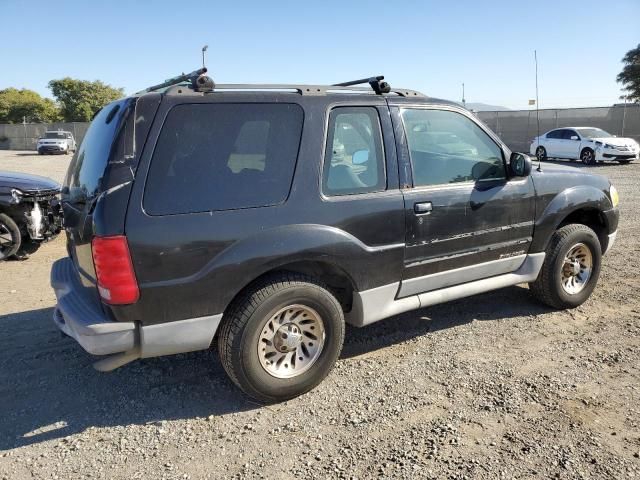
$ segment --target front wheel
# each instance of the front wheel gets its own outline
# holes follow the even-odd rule
[[[632,161],[630,160],[618,160],[619,163],[623,165],[629,164]]]
[[[542,302],[557,309],[575,308],[587,300],[596,286],[600,271],[602,254],[599,239],[593,230],[583,224],[569,224],[557,230],[552,236],[546,251],[544,264],[535,282],[529,284],[532,293]]]
[[[546,150],[544,147],[540,146],[536,148],[536,158],[540,161],[546,161],[547,159],[547,155]]]
[[[595,154],[593,150],[589,148],[586,148],[582,150],[580,157],[581,161],[586,165],[591,165],[595,164]]]
[[[232,381],[248,395],[261,402],[269,403],[287,400],[307,392],[319,384],[332,369],[342,349],[345,328],[343,311],[340,304],[324,285],[309,277],[291,273],[285,273],[270,277],[249,289],[236,300],[225,315],[218,340],[218,349],[223,366]]]
[[[4,260],[16,254],[21,247],[22,239],[20,230],[18,226],[12,218],[5,214],[0,214],[0,260]]]

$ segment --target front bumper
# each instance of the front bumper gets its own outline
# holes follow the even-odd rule
[[[39,145],[37,148],[38,152],[43,153],[62,153],[68,150],[67,146],[61,145]]]
[[[612,248],[615,242],[617,235],[617,230],[612,233],[608,235],[608,242],[605,250],[603,253],[603,255],[609,252]]]
[[[640,152],[607,150],[596,149],[596,161],[613,161],[622,160],[631,161],[640,160]]]
[[[223,314],[175,321],[156,325],[143,326],[136,322],[120,322],[111,320],[103,310],[100,302],[90,294],[80,282],[75,268],[70,258],[63,258],[54,263],[51,272],[51,285],[55,292],[58,302],[53,315],[54,322],[61,331],[74,339],[89,353],[96,355],[112,355],[97,362],[94,366],[99,370],[106,371],[114,369],[138,358],[145,358],[201,350],[209,348]]]

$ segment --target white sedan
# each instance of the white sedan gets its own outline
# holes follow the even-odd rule
[[[616,137],[599,128],[587,127],[565,127],[552,130],[534,139],[531,144],[530,153],[542,161],[548,158],[557,158],[579,160],[588,165],[605,161],[617,161],[623,164],[640,159],[640,145],[634,139]]]

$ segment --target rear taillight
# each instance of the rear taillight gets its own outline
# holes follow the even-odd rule
[[[126,236],[110,236],[108,237],[94,237],[92,241],[92,252],[99,293],[105,303],[116,305],[135,303],[139,298],[139,290],[128,246]]]

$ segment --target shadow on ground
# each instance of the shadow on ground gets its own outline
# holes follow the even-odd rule
[[[96,372],[91,365],[93,358],[87,354],[71,339],[60,334],[51,321],[52,308],[0,316],[0,329],[9,333],[0,340],[0,397],[4,412],[0,417],[0,451],[64,437],[94,427],[140,424],[169,420],[216,416],[255,409],[261,406],[247,400],[226,376],[214,350],[138,361],[109,373]],[[399,343],[424,334],[465,324],[475,320],[492,321],[543,313],[549,311],[533,300],[526,288],[513,287],[490,293],[397,316],[364,328],[348,328],[342,358],[348,358]]]

